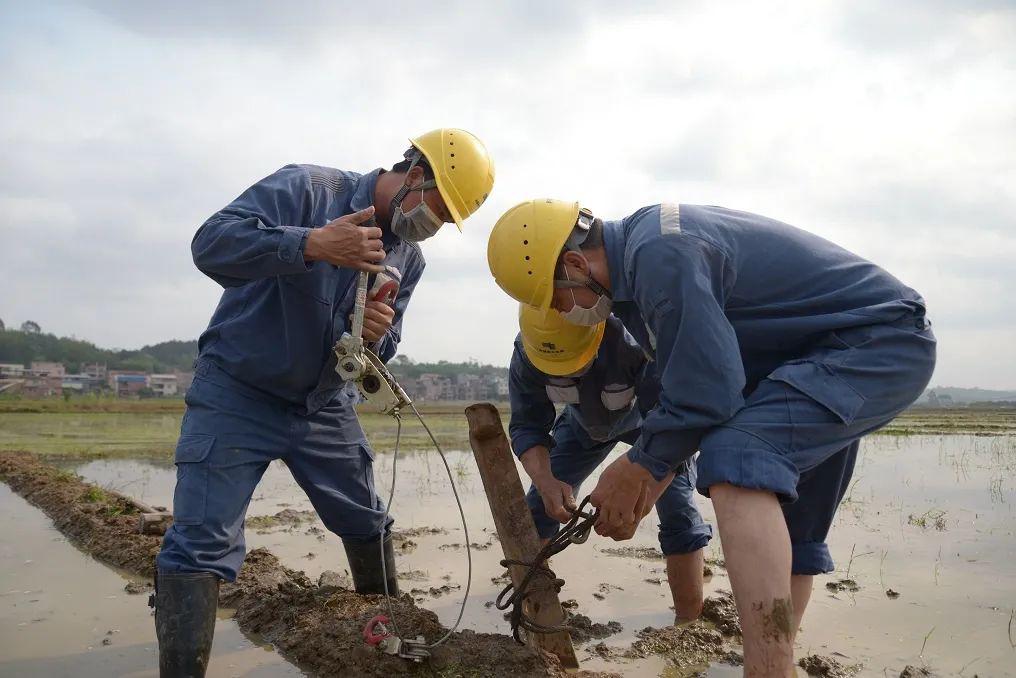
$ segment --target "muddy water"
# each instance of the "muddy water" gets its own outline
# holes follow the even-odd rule
[[[863,675],[897,675],[906,664],[926,664],[947,675],[1016,676],[1016,654],[1008,630],[1011,611],[1016,605],[1016,486],[1016,437],[922,436],[873,438],[864,444],[852,487],[835,523],[829,543],[840,571],[817,579],[815,593],[798,642],[798,653],[840,654],[842,664],[863,664]],[[401,572],[415,571],[415,580],[403,580],[404,590],[421,589],[416,595],[448,625],[454,621],[462,590],[435,597],[425,590],[465,583],[464,538],[437,454],[415,453],[400,457],[394,511],[397,529],[440,528],[444,533],[416,535],[398,559]],[[602,551],[616,545],[594,537],[586,545],[569,549],[554,560],[555,570],[567,581],[562,597],[577,599],[581,611],[599,622],[618,620],[624,631],[605,640],[609,646],[628,646],[639,628],[670,624],[672,615],[667,587],[644,580],[665,580],[662,561],[613,556]],[[500,552],[477,473],[469,453],[452,452],[448,456],[469,518],[470,541],[481,545],[474,553],[473,590],[464,620],[466,628],[508,632],[499,612],[488,605],[497,595]],[[267,546],[287,565],[316,576],[324,570],[345,570],[341,545],[317,520],[300,525],[247,532],[248,547]],[[85,478],[156,505],[172,503],[173,468],[146,461],[121,459],[89,462],[74,467]],[[285,508],[310,509],[310,505],[281,463],[274,463],[251,501],[250,516],[273,514]],[[682,675],[668,669],[661,658],[620,665],[590,656],[580,649],[584,667],[620,671],[627,675]],[[656,519],[648,517],[630,545],[656,546]],[[386,494],[391,475],[391,455],[377,456],[378,487]],[[843,578],[855,580],[860,590],[832,592],[824,584]],[[722,568],[715,568],[706,593],[730,587]],[[710,667],[710,676],[739,675],[732,667]],[[61,548],[48,557],[63,566],[68,545],[58,544]],[[55,634],[62,639],[82,633],[80,624]],[[700,509],[714,523],[708,501],[700,497]],[[3,541],[18,543],[8,532],[16,526],[4,525]],[[722,556],[718,540],[714,540],[711,555]],[[886,589],[893,589],[900,597],[887,598]],[[5,615],[10,603],[0,602]]]
[[[45,515],[0,483],[0,666],[1,676],[73,676],[80,678],[115,676],[158,676],[158,658],[153,623],[147,603],[147,594],[129,595],[123,588],[131,579],[89,558],[65,540]],[[214,657],[210,676],[258,676],[303,675],[271,649],[255,645],[223,614],[216,624]]]

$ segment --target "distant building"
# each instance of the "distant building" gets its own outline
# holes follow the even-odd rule
[[[80,372],[99,381],[105,381],[107,378],[107,364],[92,363],[90,364],[82,364]]]
[[[455,380],[454,391],[451,399],[463,401],[478,399],[481,382],[480,376],[473,374],[457,374]]]
[[[177,395],[178,391],[178,380],[176,374],[153,374],[149,376],[149,387],[157,397],[169,397]]]
[[[92,390],[93,379],[87,375],[81,374],[68,374],[63,376],[61,383],[61,387],[63,391],[71,391],[79,393],[83,393]]]
[[[455,400],[455,386],[451,379],[434,373],[426,373],[421,375],[418,381],[419,387],[419,392],[417,396],[421,401]]]
[[[106,381],[109,388],[115,391],[118,377],[123,376],[147,376],[146,372],[134,370],[108,370],[107,372]]]
[[[62,363],[54,362],[31,362],[30,371],[38,376],[63,377],[66,371]]]
[[[0,379],[4,379],[19,378],[23,376],[26,370],[25,366],[21,364],[0,363]]]
[[[25,373],[24,380],[18,392],[24,397],[33,398],[42,398],[62,395],[62,376],[53,376],[42,374],[37,374],[30,371]]]
[[[31,398],[38,398],[62,395],[62,385],[65,369],[61,363],[51,362],[32,362],[29,368],[23,372],[22,376],[24,380],[18,391],[21,395]]]
[[[117,397],[124,397],[137,395],[143,390],[149,387],[148,375],[142,372],[134,371],[109,371],[108,376],[108,384]]]

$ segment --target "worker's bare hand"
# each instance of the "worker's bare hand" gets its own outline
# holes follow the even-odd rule
[[[551,475],[534,482],[543,502],[545,511],[547,515],[561,523],[566,523],[573,517],[570,510],[575,510],[577,507],[572,488],[569,484],[558,480]]]
[[[371,206],[363,210],[337,218],[321,227],[313,229],[309,232],[304,248],[304,258],[308,261],[325,261],[336,266],[376,273],[382,272],[384,267],[379,264],[385,257],[382,242],[382,231],[377,226],[362,226],[373,217],[375,207]]]
[[[600,515],[595,525],[596,532],[602,536],[610,537],[617,541],[625,540],[632,537],[640,521],[651,509],[656,500],[672,479],[672,475],[662,481],[656,481],[648,471],[640,465],[632,463],[625,454],[614,461],[601,475],[598,483],[591,495],[591,503],[600,509]]]
[[[380,301],[367,301],[364,308],[363,337],[367,342],[375,342],[379,340],[383,337],[394,321],[395,313],[394,309],[390,306]]]

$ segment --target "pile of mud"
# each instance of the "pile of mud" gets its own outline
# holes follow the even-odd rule
[[[137,532],[139,510],[121,497],[108,493],[97,487],[83,482],[75,475],[43,463],[28,453],[0,452],[0,479],[28,501],[43,510],[53,521],[57,529],[83,550],[105,563],[148,577],[154,576],[155,558],[163,538],[155,535],[142,535]]]
[[[274,555],[263,548],[249,553],[236,583],[223,585],[219,604],[236,609],[235,617],[242,629],[259,635],[275,645],[281,653],[301,666],[319,674],[351,676],[427,675],[546,676],[563,675],[557,666],[503,635],[475,633],[467,630],[453,634],[445,644],[433,650],[431,659],[423,666],[381,653],[363,643],[362,630],[370,619],[387,610],[382,596],[362,596],[347,590],[320,586],[301,573],[282,566]],[[432,642],[447,632],[433,612],[416,607],[408,594],[392,601],[396,620],[403,636],[413,638],[420,634]]]
[[[223,585],[219,604],[236,609],[236,620],[243,631],[258,634],[275,645],[282,654],[315,675],[368,676],[414,675],[427,676],[455,676],[555,677],[565,675],[554,657],[538,655],[505,635],[463,631],[452,634],[445,644],[435,649],[429,662],[417,665],[379,652],[363,643],[362,630],[369,619],[387,610],[382,596],[361,596],[333,584],[319,585],[304,574],[282,566],[274,555],[262,548],[249,553],[236,583]],[[33,454],[19,452],[0,452],[0,480],[48,515],[58,529],[83,550],[106,563],[149,577],[154,574],[154,560],[162,538],[137,533],[137,509],[126,501],[80,480],[77,476],[40,462]],[[402,636],[422,635],[431,642],[447,632],[434,613],[418,608],[407,594],[392,602]],[[600,674],[584,672],[577,674],[591,678]]]
[[[718,660],[729,665],[739,665],[743,663],[743,659],[739,652],[730,645],[724,634],[700,621],[656,629],[649,627],[637,632],[637,639],[622,656],[626,658],[640,658],[656,655],[663,656],[672,666],[685,671],[692,669],[701,669]]]

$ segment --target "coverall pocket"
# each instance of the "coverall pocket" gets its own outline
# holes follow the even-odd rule
[[[852,423],[865,401],[864,397],[860,394],[826,364],[811,361],[799,361],[783,365],[775,370],[769,375],[769,379],[786,383],[803,393],[827,409],[844,424]]]
[[[180,436],[176,450],[175,461],[177,468],[177,479],[173,503],[174,523],[182,526],[203,524],[205,518],[208,486],[208,469],[207,458],[215,442],[215,436],[202,434],[188,434]]]
[[[331,305],[335,282],[329,271],[315,265],[313,269],[305,273],[297,273],[280,276],[284,292],[288,289],[292,289],[324,305]]]
[[[560,404],[572,404],[576,405],[580,403],[579,391],[577,385],[563,385],[547,384],[546,389],[547,396],[553,403]]]
[[[367,494],[368,502],[368,506],[372,509],[379,507],[379,500],[374,480],[373,463],[375,459],[375,454],[371,447],[365,443],[360,446],[362,458],[362,481],[363,487]]]

